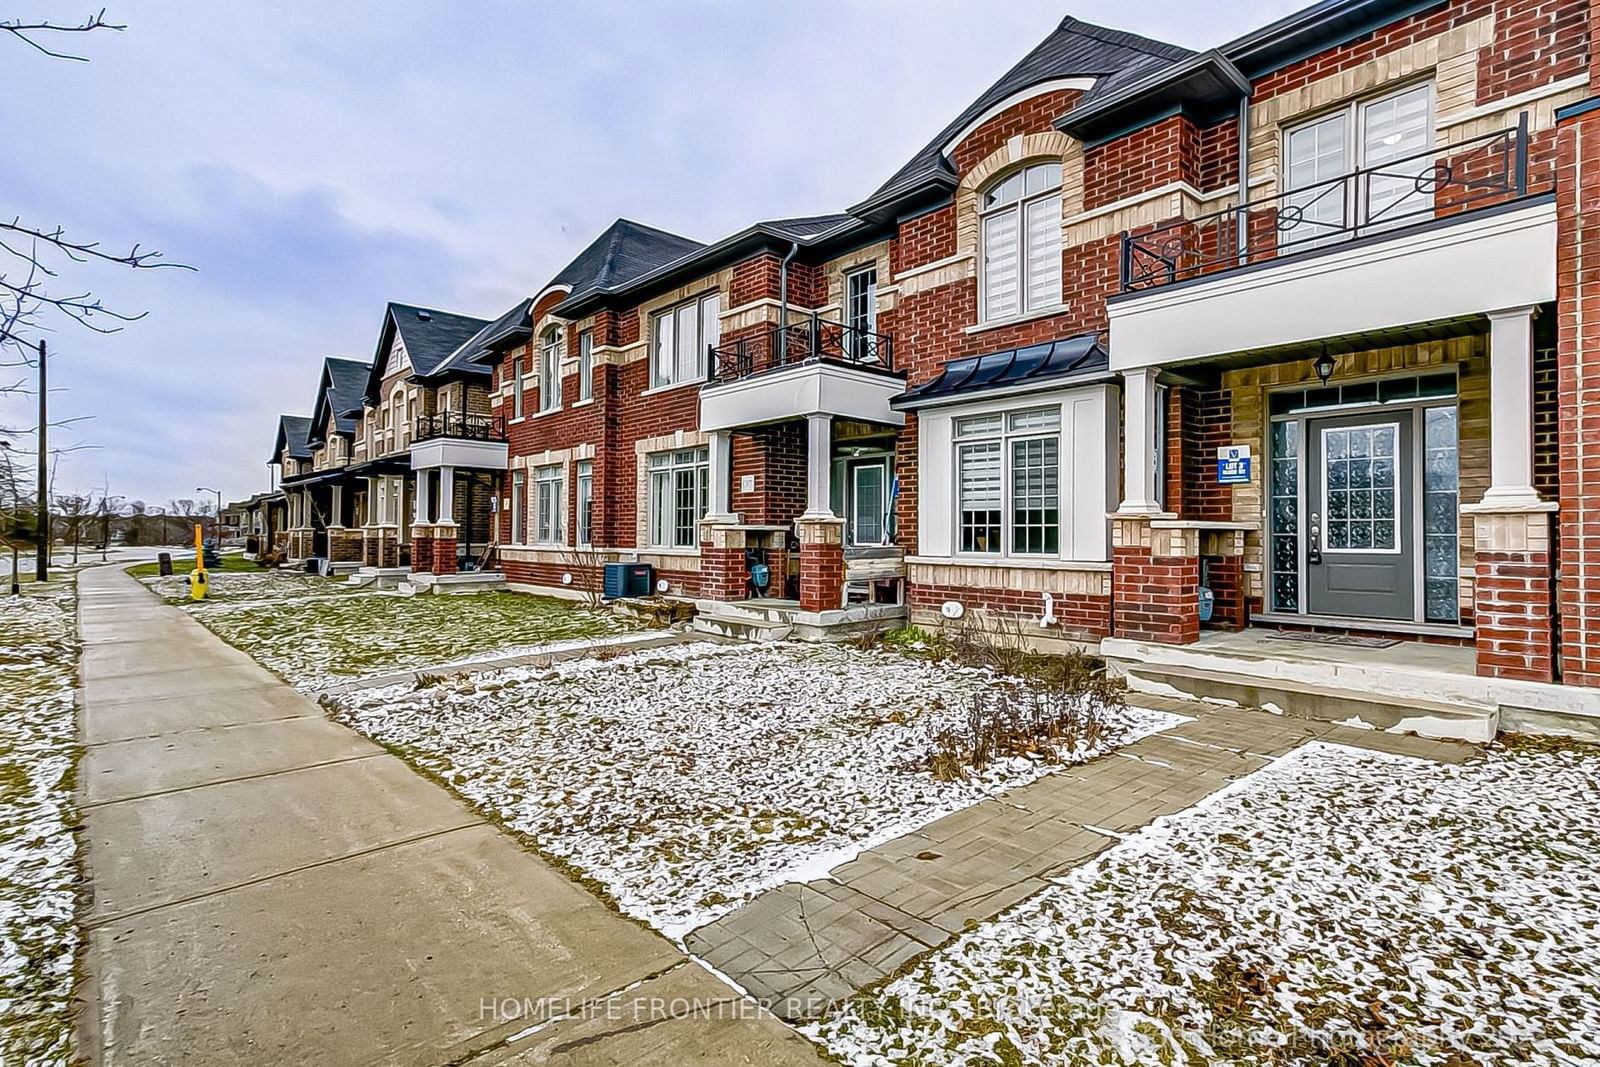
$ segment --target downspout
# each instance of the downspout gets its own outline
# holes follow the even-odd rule
[[[1239,266],[1248,262],[1248,231],[1249,137],[1250,112],[1248,95],[1242,95],[1238,107],[1238,186],[1237,201],[1239,209],[1237,215],[1237,249]]]
[[[797,254],[800,246],[797,241],[791,243],[791,247],[780,263],[780,323],[778,353],[778,361],[780,365],[786,362],[787,327],[789,306],[788,301],[788,280],[790,263]]]

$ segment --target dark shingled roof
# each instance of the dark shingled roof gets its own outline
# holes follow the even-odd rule
[[[593,292],[615,290],[635,279],[704,247],[702,243],[662,230],[619,218],[567,265],[549,284],[549,288],[564,287],[569,289],[568,301]]]
[[[311,421],[309,417],[283,414],[279,418],[273,453],[269,463],[278,463],[287,447],[290,458],[301,459],[310,459],[313,455],[308,443]]]
[[[804,242],[846,227],[858,225],[860,220],[846,212],[825,215],[773,220],[757,223],[758,227],[772,233]]]
[[[486,320],[442,311],[390,302],[388,312],[401,339],[414,371],[419,376],[429,375],[462,344],[486,325]],[[380,350],[375,360],[375,366],[380,365],[389,353]]]
[[[533,302],[532,298],[525,298],[472,336],[436,367],[428,377],[441,378],[456,374],[484,377],[492,375],[492,365],[502,347],[526,334],[530,329],[530,315]]]
[[[339,357],[326,357],[312,416],[313,435],[320,435],[329,413],[333,414],[337,433],[352,434],[356,431],[362,406],[363,394],[371,368],[368,363]]]
[[[1141,76],[1192,53],[1187,48],[1066,17],[1050,35],[979,97],[863,203],[852,209],[857,215],[931,181],[943,180],[953,186],[957,180],[941,150],[950,139],[994,104],[1036,83],[1058,78],[1090,75],[1123,84],[1136,75],[1122,72],[1137,70]],[[1090,95],[1102,90],[1098,84]]]
[[[1087,333],[1063,339],[948,361],[939,377],[912,389],[890,402],[894,409],[910,409],[956,399],[962,399],[993,390],[1032,386],[1043,388],[1058,380],[1096,374],[1109,374],[1109,354],[1100,343],[1099,334]]]

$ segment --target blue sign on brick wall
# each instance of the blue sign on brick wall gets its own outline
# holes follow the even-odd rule
[[[1217,448],[1217,476],[1219,484],[1227,485],[1246,484],[1251,481],[1251,454],[1249,445],[1230,445]]]

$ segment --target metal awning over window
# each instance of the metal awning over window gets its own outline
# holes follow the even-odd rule
[[[991,394],[1021,393],[1068,384],[1076,384],[1115,378],[1109,371],[1109,355],[1098,334],[1088,333],[1068,338],[948,361],[938,378],[909,390],[891,402],[892,409],[903,410],[979,398]]]

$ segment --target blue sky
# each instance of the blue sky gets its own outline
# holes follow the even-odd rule
[[[61,323],[51,335],[53,402],[60,417],[93,416],[56,434],[56,445],[93,445],[62,458],[56,492],[84,491],[109,482],[112,493],[160,505],[211,484],[235,498],[264,488],[276,414],[309,412],[323,355],[370,358],[387,299],[491,317],[537,289],[617,215],[708,241],[760,219],[834,211],[860,199],[1068,14],[1197,48],[1211,46],[1304,5],[1264,0],[1197,5],[1137,0],[979,4],[931,0],[546,4],[503,1],[111,2],[106,17],[129,28],[73,42],[92,63],[56,62],[0,40],[0,80],[10,101],[0,161],[0,212],[118,247],[141,241],[198,272],[76,268],[61,284],[93,289],[113,308],[150,314],[111,337]],[[97,4],[4,0],[0,15],[72,20],[92,14]],[[32,398],[0,398],[0,426],[27,424]]]

